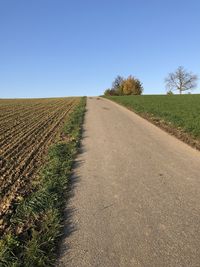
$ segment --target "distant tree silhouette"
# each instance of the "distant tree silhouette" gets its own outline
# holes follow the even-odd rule
[[[185,91],[190,90],[195,88],[197,85],[198,76],[188,72],[183,68],[185,67],[179,66],[176,71],[172,73],[169,73],[168,77],[165,79],[166,87],[169,90],[178,90],[181,95],[183,91]]]

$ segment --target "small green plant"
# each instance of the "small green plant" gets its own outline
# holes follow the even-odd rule
[[[167,95],[174,95],[174,94],[170,89],[168,92],[167,90]]]

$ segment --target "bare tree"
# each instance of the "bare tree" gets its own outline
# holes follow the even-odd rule
[[[194,89],[197,85],[198,76],[188,72],[183,68],[185,67],[180,66],[174,73],[170,73],[166,79],[165,80],[166,86],[168,90],[179,90],[179,92],[181,95],[183,91],[188,91],[186,90]]]

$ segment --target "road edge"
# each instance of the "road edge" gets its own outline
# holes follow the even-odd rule
[[[179,140],[188,145],[194,149],[200,151],[200,141],[199,141],[189,134],[185,132],[180,128],[179,129],[171,124],[157,117],[146,114],[144,114],[137,112],[132,108],[127,107],[123,105],[120,103],[114,101],[114,100],[103,97],[99,97],[101,98],[108,101],[129,111],[134,113],[136,115],[145,120],[149,122],[153,125],[167,133]]]

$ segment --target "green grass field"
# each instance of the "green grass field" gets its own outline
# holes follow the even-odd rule
[[[145,95],[141,96],[120,96],[106,97],[112,100],[129,108],[142,115],[149,115],[160,119],[172,124],[172,125],[176,127],[180,127],[186,132],[190,134],[196,138],[200,138],[200,95],[174,95],[170,96],[164,95]]]

